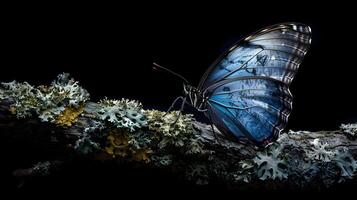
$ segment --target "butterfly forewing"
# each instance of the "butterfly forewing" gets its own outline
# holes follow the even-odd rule
[[[238,140],[246,140],[258,144],[263,144],[277,136],[286,125],[288,117],[291,112],[292,97],[288,87],[293,79],[303,58],[307,51],[311,42],[311,31],[309,27],[305,25],[293,23],[286,23],[269,27],[261,30],[247,37],[236,44],[220,57],[208,70],[203,77],[199,85],[199,89],[209,97],[208,104],[208,114],[216,126],[223,132],[232,133]]]

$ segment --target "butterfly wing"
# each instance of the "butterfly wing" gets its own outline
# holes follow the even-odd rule
[[[251,35],[240,41],[223,54],[206,72],[201,81],[198,88],[209,97],[208,102],[208,111],[207,113],[217,127],[223,132],[231,133],[240,140],[244,140],[252,142],[256,144],[263,144],[277,137],[282,129],[286,126],[289,115],[292,109],[292,96],[289,90],[289,86],[293,79],[304,56],[309,48],[311,41],[311,29],[306,25],[294,23],[285,23],[272,26],[261,30]]]

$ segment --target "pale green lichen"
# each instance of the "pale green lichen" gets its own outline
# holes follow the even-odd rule
[[[316,138],[311,142],[312,146],[312,148],[311,150],[307,149],[305,151],[308,158],[310,158],[310,160],[319,160],[325,162],[330,162],[335,156],[335,152],[332,150],[330,150],[326,147],[328,147],[328,143],[324,142],[323,143],[320,139]]]
[[[100,109],[96,112],[99,119],[112,123],[115,127],[120,128],[125,128],[132,132],[143,127],[147,124],[144,114],[144,111],[142,107],[142,104],[136,101],[127,99],[115,100],[104,99],[99,102]]]
[[[100,142],[105,136],[102,132],[105,128],[104,124],[100,121],[93,120],[89,122],[88,121],[88,126],[82,131],[81,135],[79,135],[75,143],[74,148],[76,151],[82,154],[87,154],[99,151],[101,149],[101,145]]]
[[[182,151],[186,154],[198,154],[202,152],[202,145],[195,137],[193,126],[193,120],[192,115],[179,115],[177,111],[165,114],[164,112],[153,110],[148,110],[144,111],[141,104],[136,101],[131,101],[126,99],[118,100],[103,99],[100,103],[97,113],[97,118],[109,123],[112,126],[118,131],[109,131],[107,138],[108,143],[103,148],[107,154],[118,157],[137,159],[142,158],[143,161],[148,162],[151,160],[157,161],[156,165],[166,165],[172,162],[168,162],[167,156],[171,157],[171,151],[177,150]]]
[[[100,145],[96,142],[93,141],[91,136],[85,133],[84,133],[76,140],[74,148],[75,149],[80,153],[83,154],[88,154],[96,151],[100,149]]]
[[[196,139],[198,138],[193,137],[191,138],[190,138],[186,146],[187,149],[186,154],[201,154],[205,153],[205,150],[203,148],[203,144],[198,140]]]
[[[257,169],[256,173],[258,178],[262,180],[272,179],[273,180],[278,179],[283,180],[281,179],[286,179],[288,176],[286,161],[283,158],[281,153],[281,149],[280,145],[276,143],[276,144],[272,145],[263,151],[257,153],[255,158],[254,156],[253,160],[256,165],[257,165]]]
[[[37,97],[39,101],[39,105],[41,106],[41,112],[39,113],[39,117],[42,121],[55,122],[57,117],[68,107],[72,107],[77,108],[84,104],[89,98],[89,94],[86,90],[79,86],[78,82],[70,78],[68,73],[63,73],[58,75],[57,79],[53,81],[49,87],[44,87],[46,86],[39,87]]]
[[[58,75],[57,79],[52,82],[51,87],[51,92],[53,97],[51,98],[55,103],[59,104],[63,104],[63,103],[69,106],[77,107],[88,100],[89,100],[89,93],[85,89],[80,86],[79,85],[78,81],[73,80],[75,79],[70,78],[70,74],[66,73],[61,73],[63,74]]]
[[[164,167],[171,165],[173,161],[173,156],[169,154],[165,155],[161,155],[163,156],[156,155],[152,155],[151,158],[152,162],[153,160],[154,165],[158,166],[159,167],[166,166]]]
[[[193,115],[182,115],[177,111],[173,111],[168,113],[155,110],[146,110],[145,113],[148,119],[148,124],[149,130],[153,131],[160,134],[162,138],[159,145],[160,148],[164,148],[168,145],[172,145],[177,147],[181,147],[188,144],[191,145],[192,149],[190,149],[190,153],[196,152],[200,151],[199,147],[200,145],[198,141],[192,141],[191,138],[194,137]]]
[[[342,179],[351,179],[354,177],[357,170],[357,162],[353,157],[351,153],[346,148],[342,148],[336,151],[336,155],[333,159],[333,161],[337,164],[341,171],[341,178],[343,178],[339,181],[342,181]]]
[[[340,129],[345,133],[353,137],[356,137],[357,135],[357,123],[353,124],[341,124]]]
[[[1,89],[1,99],[7,99],[11,98],[14,102],[12,103],[9,110],[19,118],[23,118],[27,117],[32,116],[33,113],[39,113],[41,109],[40,108],[37,96],[37,89],[28,83],[27,82],[21,83],[14,81],[6,83],[1,83],[2,88]]]
[[[240,161],[236,170],[229,173],[233,180],[237,182],[244,182],[248,183],[258,179],[265,181],[278,179],[281,180],[287,180],[292,184],[301,187],[303,187],[314,181],[322,181],[322,182],[326,188],[334,183],[343,181],[355,177],[357,169],[357,162],[348,149],[342,146],[332,147],[328,142],[318,138],[312,139],[309,145],[302,147],[306,145],[303,141],[291,139],[290,137],[299,137],[311,134],[311,132],[305,131],[296,131],[298,132],[289,131],[289,134],[284,134],[274,143],[265,149],[257,152],[254,158],[251,158]]]
[[[144,148],[148,148],[154,146],[154,144],[157,138],[155,138],[155,135],[146,131],[144,131],[140,130],[133,133],[128,134],[128,144],[129,144],[131,149],[135,150]]]
[[[254,164],[253,160],[241,160],[240,162],[239,160],[238,170],[232,173],[231,172],[231,177],[232,175],[234,181],[239,182],[243,182],[247,183],[251,182],[252,178],[253,177],[255,173],[254,168]]]
[[[50,86],[42,86],[34,87],[27,83],[28,82],[20,83],[14,81],[7,83],[2,83],[0,99],[9,99],[14,102],[10,105],[10,111],[15,114],[19,118],[23,118],[33,116],[33,114],[37,115],[41,121],[48,122],[55,122],[57,118],[65,109],[70,107],[77,108],[85,103],[89,98],[89,94],[86,90],[79,86],[77,82],[70,78],[68,73],[63,73],[58,76],[56,80],[52,82]]]
[[[165,136],[170,137],[177,137],[188,134],[193,133],[193,124],[192,126],[193,119],[193,115],[180,115],[180,111],[173,111],[168,113],[156,110],[146,110],[146,115],[148,118],[149,125],[149,129],[161,133]]]

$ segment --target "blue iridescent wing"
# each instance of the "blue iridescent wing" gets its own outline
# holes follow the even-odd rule
[[[211,117],[214,124],[224,133],[233,133],[236,138],[242,141],[252,142],[258,144],[263,144],[267,141],[274,139],[285,126],[292,108],[292,97],[286,85],[280,81],[266,77],[248,77],[236,78],[232,80],[222,81],[216,88],[213,95],[209,98],[208,105],[208,113]]]
[[[292,97],[288,88],[296,73],[299,66],[311,43],[311,30],[307,25],[292,23],[285,23],[272,26],[261,30],[247,37],[236,44],[225,53],[207,70],[200,83],[198,88],[209,97],[207,113],[217,127],[223,132],[231,133],[240,140],[246,140],[258,144],[263,144],[277,137],[282,129],[285,127],[292,108]]]

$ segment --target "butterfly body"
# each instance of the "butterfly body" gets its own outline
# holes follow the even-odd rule
[[[184,95],[187,99],[188,97],[189,103],[190,105],[195,108],[199,111],[203,112],[207,111],[207,103],[209,99],[207,95],[201,91],[197,89],[197,88],[190,85],[184,84]]]

